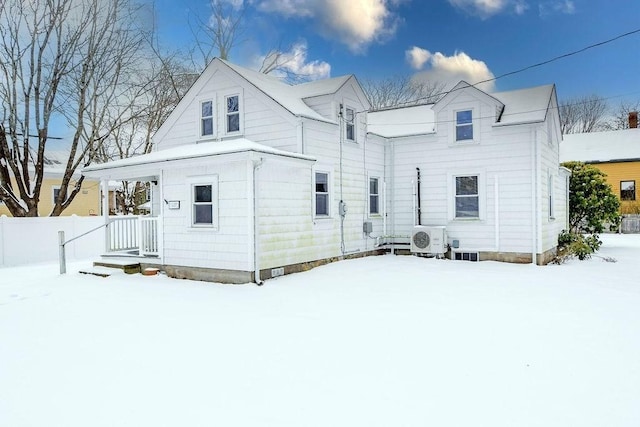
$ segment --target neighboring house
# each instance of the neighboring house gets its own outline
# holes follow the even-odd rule
[[[40,199],[38,206],[38,212],[40,216],[49,216],[53,209],[54,201],[57,196],[64,173],[64,167],[59,159],[60,154],[56,152],[51,152],[46,155],[44,170],[44,176],[41,188]],[[63,211],[61,216],[69,216],[74,215],[83,216],[100,215],[100,183],[98,180],[85,177],[80,191],[75,197],[70,206]],[[11,216],[11,213],[4,203],[0,202],[0,215],[4,215]],[[72,180],[71,185],[75,185],[75,180],[81,177],[79,170]]]
[[[100,180],[107,195],[109,180],[136,180],[151,182],[151,216],[143,218],[136,233],[143,237],[132,247],[112,243],[127,218],[110,224],[111,251],[135,249],[145,263],[160,265],[170,276],[236,283],[267,278],[301,270],[336,259],[377,253],[390,248],[408,248],[417,223],[445,227],[452,258],[546,263],[553,256],[559,232],[566,227],[568,172],[558,166],[558,146],[561,139],[555,87],[551,86],[490,95],[463,82],[435,104],[369,113],[370,105],[355,76],[346,76],[290,86],[271,76],[267,76],[215,58],[155,135],[153,153],[84,168],[84,175]],[[423,175],[417,186],[417,167]]]
[[[640,213],[640,207],[638,189],[640,182],[640,128],[631,128],[629,129],[612,131],[565,135],[561,147],[561,162],[578,161],[593,165],[607,175],[606,180],[611,186],[614,193],[621,199],[621,213]]]

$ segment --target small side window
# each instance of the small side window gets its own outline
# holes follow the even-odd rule
[[[236,95],[226,97],[226,119],[227,133],[238,132],[240,131],[240,108],[239,97],[240,96]]]
[[[355,142],[356,138],[355,131],[355,114],[354,110],[350,108],[346,108],[345,120],[345,124],[346,140],[348,141]]]
[[[213,184],[198,184],[192,186],[193,210],[192,208],[193,214],[192,225],[207,225],[211,226],[214,224],[213,193]]]
[[[329,216],[329,174],[322,172],[315,172],[315,216]]]
[[[201,102],[200,132],[200,136],[212,136],[214,132],[213,119],[213,102],[210,100]]]
[[[479,195],[478,176],[457,176],[455,179],[455,218],[479,218]]]
[[[379,178],[370,178],[369,183],[369,213],[375,215],[380,214],[379,205]]]

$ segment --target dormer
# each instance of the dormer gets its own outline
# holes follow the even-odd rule
[[[504,109],[504,104],[494,97],[464,81],[460,81],[457,85],[452,88],[444,97],[434,104],[433,108],[438,125],[437,132],[447,132],[449,145],[468,145],[481,143],[481,124],[487,120],[491,120],[492,124],[497,122]]]

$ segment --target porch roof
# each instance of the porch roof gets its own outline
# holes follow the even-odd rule
[[[206,143],[184,145],[163,150],[156,151],[151,153],[99,164],[94,164],[87,167],[82,170],[83,175],[91,177],[100,177],[106,175],[106,173],[115,169],[154,164],[173,161],[234,154],[252,152],[304,161],[316,161],[314,157],[281,150],[251,141],[245,138],[232,139],[234,140],[206,142]]]

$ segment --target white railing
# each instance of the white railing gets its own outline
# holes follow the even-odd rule
[[[132,216],[115,216],[109,218],[109,223],[107,236],[108,240],[107,250],[110,252],[137,251],[140,256],[156,256],[160,254],[159,241],[159,225],[160,217]]]

